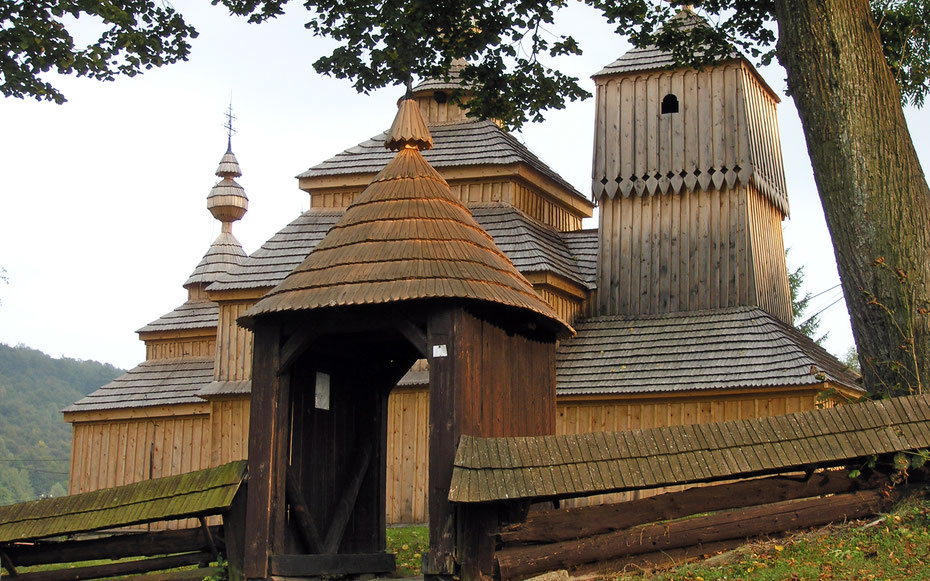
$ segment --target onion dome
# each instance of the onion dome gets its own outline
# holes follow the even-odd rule
[[[385,146],[398,151],[307,258],[240,319],[240,324],[251,325],[254,317],[272,313],[291,312],[343,306],[370,305],[429,299],[463,299],[500,305],[523,311],[543,326],[563,334],[574,332],[535,291],[476,221],[466,207],[452,194],[446,181],[421,155],[420,150],[431,146],[432,140],[415,100],[401,101],[397,116],[385,142]]]
[[[240,243],[232,233],[232,223],[242,218],[248,209],[248,199],[243,188],[233,178],[242,176],[237,159],[232,151],[230,143],[220,162],[215,174],[222,179],[212,189],[207,198],[207,207],[213,216],[222,223],[222,231],[184,284],[185,289],[196,284],[206,285],[217,280],[219,276],[228,272],[232,267],[241,263],[247,256]]]
[[[248,199],[243,188],[233,179],[242,175],[237,159],[231,149],[231,142],[226,152],[223,156],[216,171],[215,176],[222,178],[213,188],[207,198],[207,205],[209,210],[215,218],[224,223],[224,232],[227,231],[226,226],[237,220],[241,219],[248,209]]]

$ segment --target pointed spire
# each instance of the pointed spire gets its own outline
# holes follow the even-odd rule
[[[432,148],[433,144],[432,138],[415,99],[405,99],[400,102],[398,112],[386,138],[385,147],[395,151],[406,148],[413,148],[421,151]]]
[[[242,218],[248,209],[248,199],[243,188],[233,179],[242,175],[240,167],[231,147],[231,138],[234,131],[232,123],[235,119],[230,105],[227,115],[226,127],[228,135],[227,149],[220,162],[215,174],[221,180],[213,186],[207,198],[207,208],[215,218],[222,223],[221,234],[213,243],[183,286],[188,287],[199,283],[205,285],[217,280],[218,276],[229,271],[230,267],[239,263],[247,256],[239,242],[232,233],[232,223]]]

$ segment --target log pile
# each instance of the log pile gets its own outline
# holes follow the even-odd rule
[[[531,513],[524,522],[504,527],[499,533],[495,561],[501,580],[523,579],[546,571],[576,568],[588,563],[618,560],[656,552],[718,545],[724,541],[776,534],[837,521],[861,518],[883,511],[893,502],[893,496],[880,488],[884,480],[877,477],[867,481],[851,479],[846,471],[825,471],[806,477],[771,477],[692,489],[624,503]]]

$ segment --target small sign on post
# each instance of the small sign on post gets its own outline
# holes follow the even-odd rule
[[[317,372],[315,376],[315,406],[317,409],[330,410],[330,377],[328,374]]]

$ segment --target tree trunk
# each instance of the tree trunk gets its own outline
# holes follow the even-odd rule
[[[799,110],[819,192],[833,243],[866,386],[870,391],[897,394],[921,391],[930,379],[930,334],[926,309],[930,298],[930,194],[903,115],[898,88],[884,58],[877,29],[871,17],[867,0],[776,0],[776,13],[779,31],[778,58],[787,71],[788,87]]]

